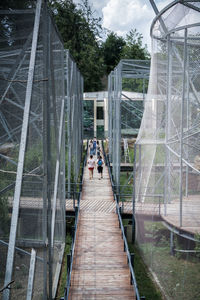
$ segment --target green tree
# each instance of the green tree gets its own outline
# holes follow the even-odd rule
[[[64,47],[69,50],[76,62],[84,78],[84,87],[85,91],[94,91],[98,90],[102,88],[101,81],[104,72],[104,68],[103,59],[101,56],[101,51],[100,46],[98,41],[98,37],[100,34],[101,27],[99,18],[94,18],[91,8],[86,0],[82,4],[82,9],[78,9],[76,5],[70,0],[61,1],[57,0],[58,1],[52,1],[51,4],[55,20],[64,42]]]
[[[149,59],[150,56],[147,49],[147,48],[146,44],[144,48],[142,45],[142,41],[143,37],[136,29],[131,29],[129,33],[126,36],[125,41],[126,43],[123,48],[121,52],[120,58],[123,59],[135,59],[142,60]]]
[[[125,48],[126,43],[124,39],[121,37],[117,36],[117,34],[113,32],[110,32],[107,37],[106,41],[103,43],[102,44],[102,53],[106,67],[106,73],[109,74],[119,62],[120,61],[121,53],[124,46]]]

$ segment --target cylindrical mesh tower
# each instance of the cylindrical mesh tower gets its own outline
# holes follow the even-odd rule
[[[199,122],[200,96],[199,80],[200,76],[200,2],[184,1],[174,1],[159,13],[151,25],[152,47],[152,52],[150,78],[147,98],[145,102],[145,109],[136,145],[135,158],[135,209],[137,241],[145,261],[169,299],[192,299],[198,297],[200,293],[199,284],[200,273],[199,256],[199,245],[200,223],[199,219],[200,207],[199,203],[200,185],[200,146],[199,142],[200,128]]]

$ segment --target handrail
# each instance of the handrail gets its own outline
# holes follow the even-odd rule
[[[79,188],[80,192],[74,192],[79,194],[78,195],[77,199],[78,201],[78,206],[75,207],[75,226],[74,235],[72,239],[72,243],[71,247],[70,254],[68,257],[69,261],[67,263],[67,280],[64,295],[64,300],[68,300],[70,287],[71,283],[71,278],[72,270],[74,255],[76,241],[76,237],[78,224],[79,216],[80,204],[80,200],[82,196],[82,191],[83,177],[84,167],[86,166],[87,158],[88,147],[88,143],[87,142],[87,147],[83,165],[81,173],[81,181],[79,184]]]
[[[124,241],[125,250],[128,258],[128,262],[131,275],[131,279],[132,279],[137,300],[140,300],[140,297],[138,289],[136,280],[135,275],[132,264],[131,257],[129,250],[127,241],[126,237],[122,220],[120,210],[120,208],[115,195],[114,196],[116,204],[116,209],[118,214],[119,224],[120,222],[120,227],[122,232],[122,236]]]
[[[135,294],[136,294],[136,299],[139,300],[140,300],[139,290],[138,289],[134,271],[133,268],[131,258],[126,237],[122,220],[120,210],[121,209],[119,206],[117,197],[115,192],[114,191],[114,183],[111,172],[110,164],[108,156],[106,156],[103,143],[102,141],[102,146],[105,163],[108,168],[109,174],[110,179],[113,192],[116,205],[116,211],[118,215],[119,222],[122,233],[122,235],[124,242],[124,249],[126,252],[128,260],[128,263],[131,275],[131,282],[133,282]]]

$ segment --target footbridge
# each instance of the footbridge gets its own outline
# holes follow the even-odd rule
[[[129,252],[119,207],[113,192],[109,174],[108,167],[104,165],[103,178],[100,180],[96,169],[94,172],[94,177],[90,180],[87,166],[84,167],[82,192],[80,198],[76,221],[76,230],[74,244],[68,271],[68,281],[65,299],[140,299],[133,269],[133,256]]]

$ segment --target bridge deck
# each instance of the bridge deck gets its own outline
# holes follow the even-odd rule
[[[88,171],[85,167],[82,198],[80,204],[80,210],[75,249],[75,253],[72,271],[71,283],[69,299],[79,300],[80,299],[102,299],[135,299],[133,287],[130,283],[130,272],[128,267],[126,254],[124,250],[123,242],[117,216],[114,210],[114,201],[110,182],[107,167],[104,166],[104,178],[100,180],[98,178],[97,170],[94,171],[94,178],[89,181]]]

